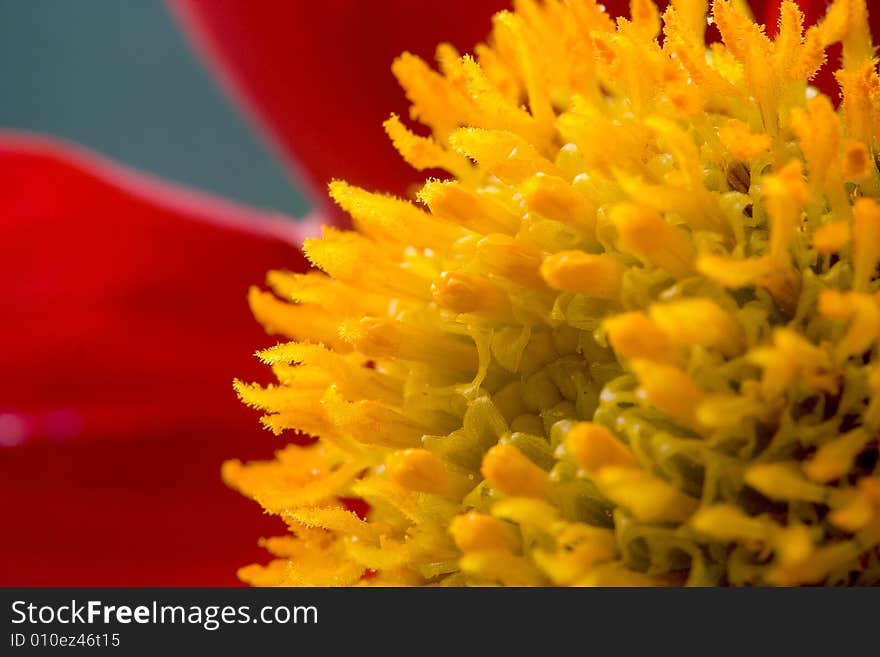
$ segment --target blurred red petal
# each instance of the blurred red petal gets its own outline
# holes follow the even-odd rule
[[[267,561],[267,554],[257,544],[259,537],[284,534],[284,526],[278,519],[261,514],[256,504],[224,486],[219,476],[221,462],[229,457],[266,458],[272,436],[253,435],[245,431],[213,432],[199,434],[175,433],[128,440],[99,440],[52,444],[36,444],[0,451],[0,517],[3,523],[3,540],[0,546],[0,586],[241,586],[235,574],[238,566]]]
[[[310,183],[319,202],[324,202],[326,182],[336,177],[367,187],[401,193],[421,176],[403,163],[390,144],[381,125],[391,112],[408,117],[408,103],[390,71],[391,63],[404,50],[432,60],[436,45],[447,41],[468,52],[489,33],[491,14],[511,5],[503,0],[383,0],[377,3],[360,0],[331,0],[326,2],[171,0],[171,8],[230,91],[235,94],[282,150],[288,163]]]
[[[0,266],[4,289],[4,318],[0,328],[0,446],[0,504],[4,523],[0,583],[100,583],[214,584],[234,582],[234,567],[260,557],[254,541],[266,528],[252,504],[223,487],[218,470],[223,458],[267,457],[277,443],[257,426],[255,414],[240,405],[230,387],[233,376],[264,380],[267,372],[251,355],[258,346],[274,343],[252,319],[245,298],[249,284],[262,283],[267,269],[306,267],[296,247],[308,227],[268,212],[253,211],[135,173],[69,145],[37,137],[0,133],[0,222],[5,250]]]

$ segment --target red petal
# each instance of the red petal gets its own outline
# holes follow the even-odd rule
[[[260,557],[254,541],[266,528],[252,504],[223,488],[218,467],[225,457],[266,457],[278,443],[258,428],[255,414],[240,405],[230,387],[233,376],[264,380],[267,372],[251,355],[260,345],[273,344],[252,318],[244,298],[249,284],[260,283],[271,267],[304,268],[305,264],[296,247],[305,227],[266,212],[257,212],[153,180],[66,145],[36,137],[0,134],[0,201],[4,255],[0,262],[4,291],[4,318],[0,325],[0,444],[21,446],[0,450],[0,504],[4,521],[0,583],[157,583],[216,584],[233,582],[236,566]]]
[[[408,117],[408,104],[390,71],[392,60],[405,50],[433,59],[436,44],[447,41],[468,52],[489,33],[491,14],[510,5],[505,0],[383,0],[379,3],[360,0],[333,0],[329,2],[171,0],[171,7],[230,90],[236,94],[285,153],[289,164],[298,163],[321,201],[325,198],[325,184],[336,177],[370,188],[403,193],[408,185],[421,177],[401,161],[380,126],[392,111]]]
[[[268,560],[265,551],[257,545],[259,537],[284,534],[283,523],[261,513],[256,504],[224,486],[220,478],[220,463],[228,457],[266,458],[271,437],[236,432],[159,435],[141,439],[80,441],[61,444],[37,444],[0,451],[0,516],[3,520],[3,539],[0,548],[0,586],[240,586],[235,572],[239,566]]]

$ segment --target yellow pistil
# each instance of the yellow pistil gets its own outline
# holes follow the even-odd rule
[[[632,0],[630,18],[612,19],[595,0],[519,0],[495,18],[489,40],[464,57],[446,44],[437,48],[438,69],[405,52],[391,66],[412,104],[409,118],[392,115],[383,126],[402,157],[417,170],[441,171],[406,199],[334,181],[330,197],[353,218],[353,230],[329,229],[303,246],[315,269],[307,273],[270,272],[266,291],[254,288],[248,296],[254,315],[280,343],[257,353],[277,380],[267,385],[235,381],[236,392],[274,433],[300,432],[318,439],[307,447],[287,445],[269,463],[225,463],[223,479],[288,524],[289,534],[262,541],[274,561],[238,571],[254,585],[543,585],[580,586],[880,584],[880,367],[876,360],[880,346],[880,85],[864,0],[834,0],[821,24],[807,27],[796,1],[781,1],[777,37],[754,22],[744,0],[674,0],[662,14],[652,0]],[[809,86],[835,43],[842,46],[841,105]],[[705,44],[708,24],[721,33],[721,43]],[[413,129],[408,120],[422,121],[431,134]]]

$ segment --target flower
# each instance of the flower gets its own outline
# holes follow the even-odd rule
[[[315,270],[305,273],[271,271],[268,292],[251,289],[251,308],[268,332],[288,340],[258,353],[277,379],[269,385],[235,382],[242,401],[261,410],[266,428],[318,437],[312,444],[289,444],[271,461],[225,464],[225,481],[286,522],[289,532],[263,542],[275,561],[243,568],[239,576],[257,585],[740,585],[875,584],[880,582],[880,375],[875,354],[880,345],[880,180],[874,150],[880,134],[880,79],[864,0],[834,0],[822,22],[807,27],[797,3],[783,0],[777,34],[771,39],[737,1],[674,2],[662,14],[651,0],[632,0],[630,18],[614,20],[593,0],[523,0],[495,16],[489,41],[464,57],[450,45],[437,48],[438,72],[414,55],[403,53],[392,66],[428,136],[415,133],[394,113],[383,125],[402,158],[417,170],[434,171],[412,201],[333,181],[329,194],[352,219],[355,230],[328,229],[303,247]],[[808,84],[824,67],[827,47],[840,43],[843,57],[834,75],[842,90],[841,106]],[[707,10],[710,27],[721,35],[706,48]],[[351,497],[369,503],[369,511],[349,508]]]
[[[234,374],[261,378],[263,369],[248,356],[254,345],[268,340],[251,320],[246,305],[247,285],[261,278],[267,266],[306,269],[297,247],[316,225],[336,220],[319,197],[311,220],[300,223],[147,177],[56,139],[6,131],[0,134],[0,157],[3,239],[4,315],[0,330],[5,348],[0,359],[0,494],[4,531],[0,583],[7,585],[216,585],[236,583],[235,565],[262,556],[255,537],[279,530],[280,522],[252,512],[251,505],[224,486],[218,475],[222,461],[235,455],[258,459],[271,453],[271,437],[259,432],[229,386]],[[345,174],[371,184],[371,177],[386,171],[378,151],[368,160],[357,156],[375,139],[354,137],[355,116],[382,94],[391,104],[388,63],[380,48],[357,54],[338,46],[380,29],[389,48],[430,49],[447,32],[468,47],[485,31],[490,13],[501,3],[445,2],[443,20],[421,21],[437,8],[430,3],[380,3],[365,17],[360,3],[196,2],[174,2],[172,8],[198,36],[203,52],[224,61],[215,65],[225,80],[236,79],[235,61],[283,70],[283,87],[251,73],[230,88],[256,111],[291,162],[323,188],[328,163],[309,150],[308,139],[345,134],[332,150],[338,163],[352,163]],[[356,92],[337,106],[339,86]],[[369,79],[376,93],[370,96],[359,86]],[[245,42],[243,34],[260,34],[258,43]],[[311,75],[320,62],[323,76]]]

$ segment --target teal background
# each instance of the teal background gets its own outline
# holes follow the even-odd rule
[[[253,205],[301,216],[309,206],[276,157],[250,127],[194,55],[161,0],[0,0],[0,127],[13,127],[59,136],[81,144],[128,165]]]

